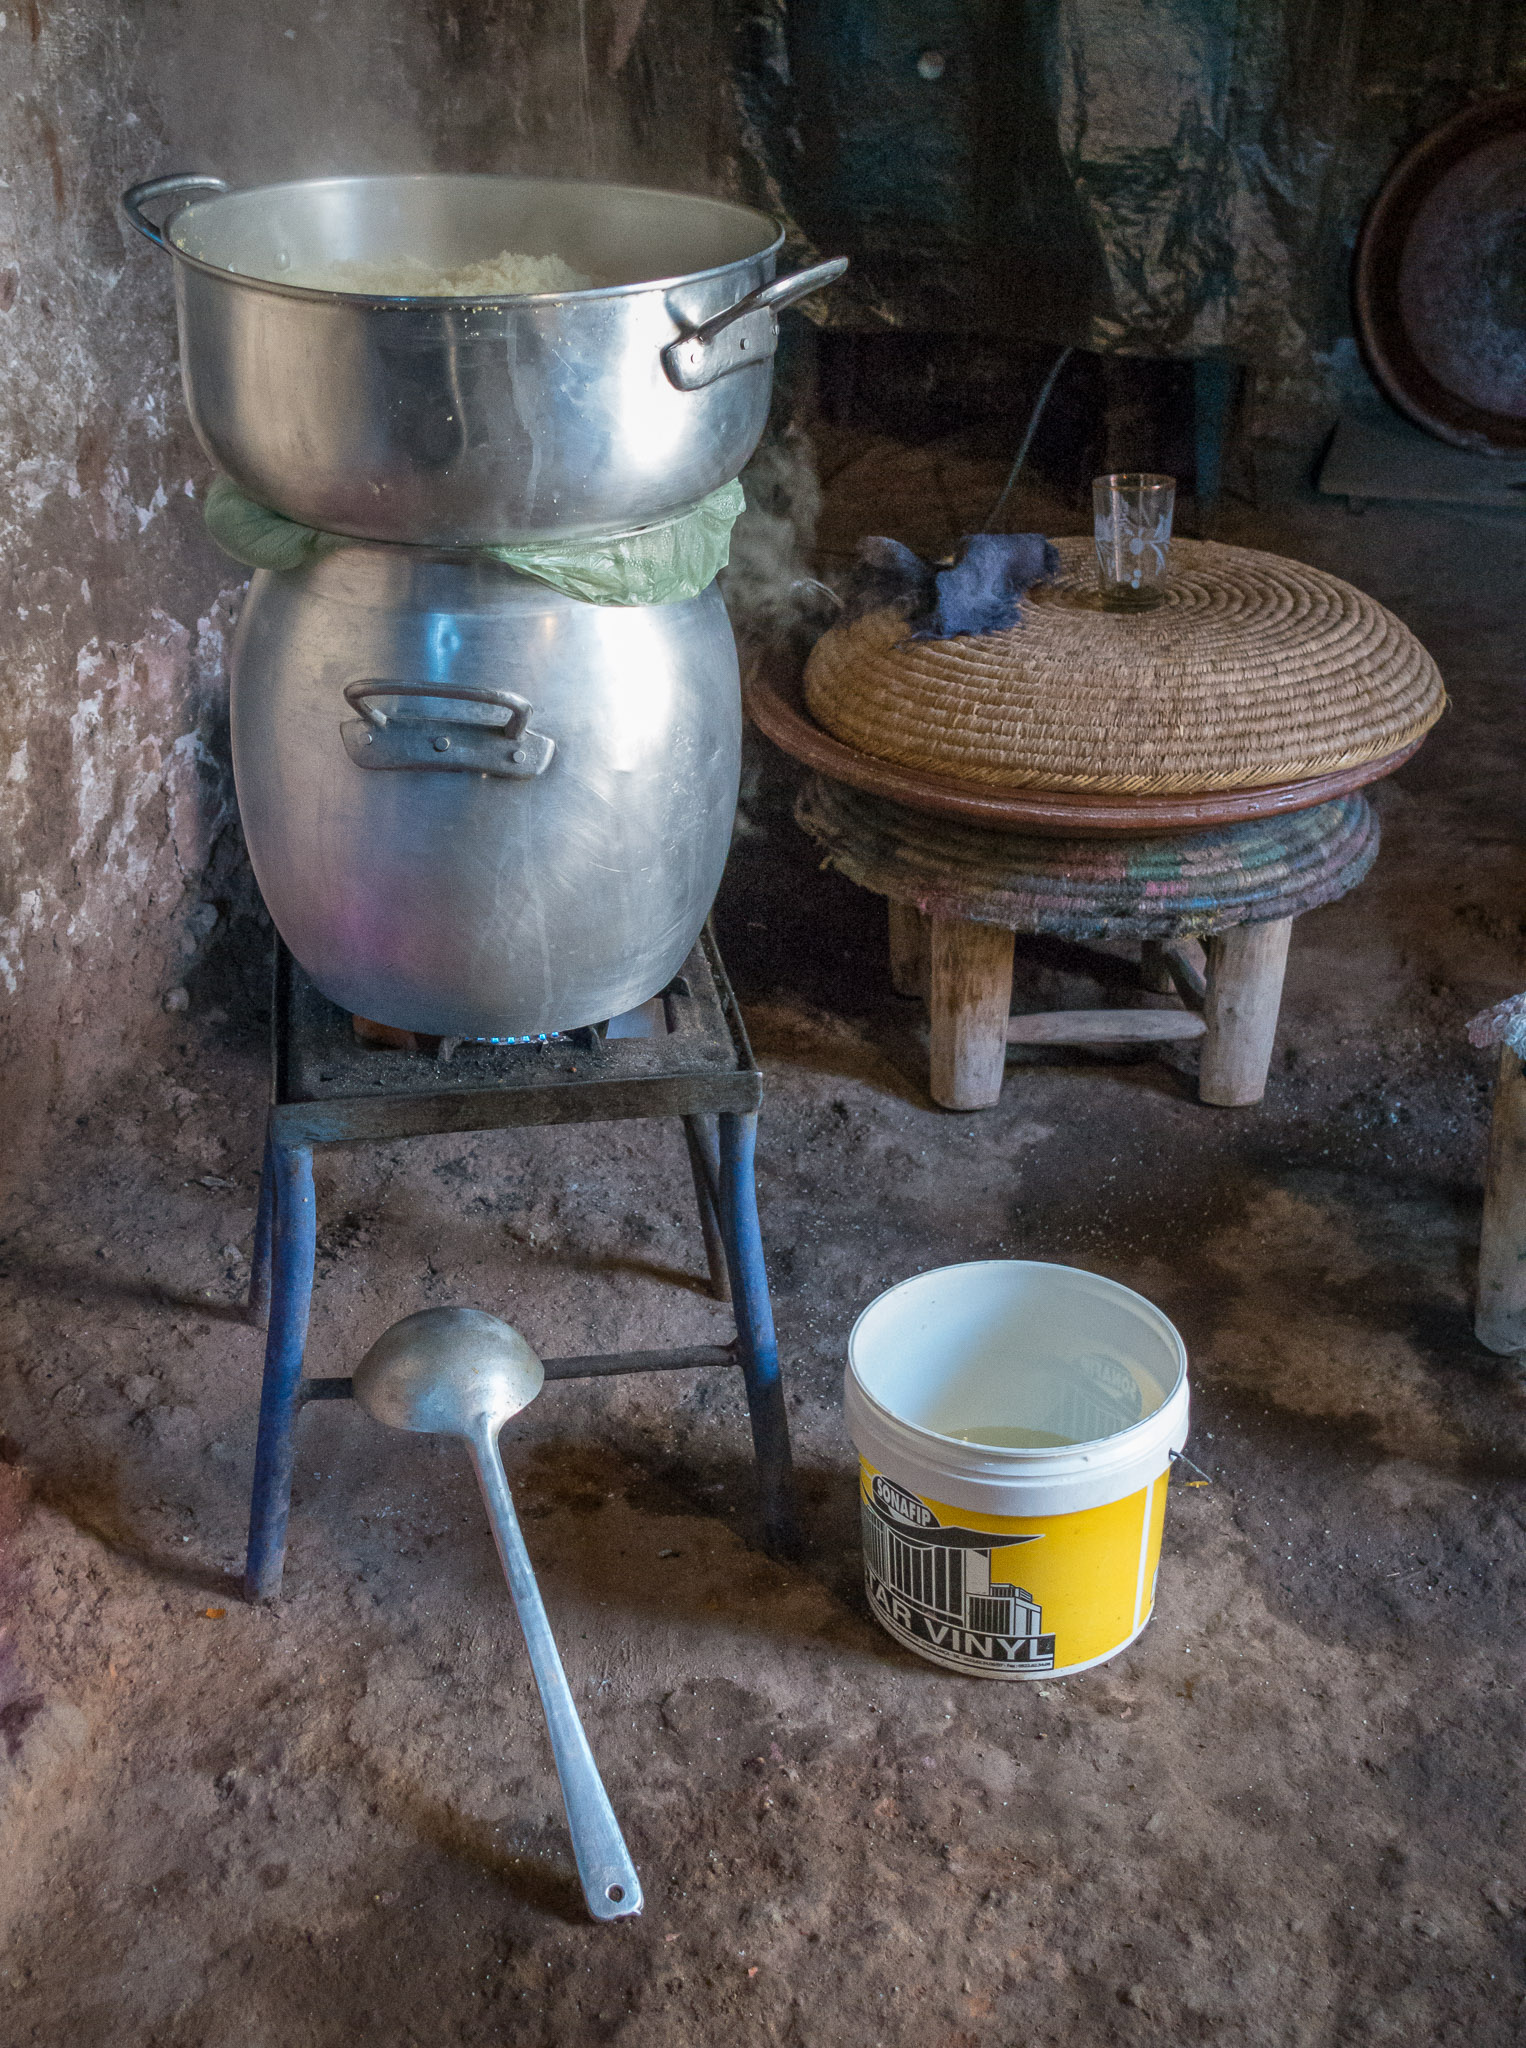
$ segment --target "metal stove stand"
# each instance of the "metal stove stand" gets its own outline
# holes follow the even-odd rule
[[[273,1010],[273,1094],[263,1162],[250,1287],[250,1316],[268,1324],[245,1578],[246,1598],[259,1601],[280,1592],[298,1419],[307,1401],[351,1397],[350,1379],[302,1377],[317,1245],[312,1155],[315,1147],[530,1126],[660,1117],[683,1119],[713,1292],[735,1304],[736,1339],[730,1344],[545,1360],[548,1380],[739,1364],[747,1390],[765,1543],[778,1554],[796,1547],[790,1444],[756,1203],[754,1154],[762,1081],[712,936],[707,930],[650,1013],[651,1036],[616,1038],[592,1028],[534,1046],[463,1043],[448,1060],[358,1045],[350,1017],[316,990],[285,948],[278,944]]]

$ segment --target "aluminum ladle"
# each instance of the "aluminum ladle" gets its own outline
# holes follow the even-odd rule
[[[538,1395],[546,1377],[540,1360],[521,1333],[485,1311],[453,1307],[424,1310],[394,1324],[373,1344],[353,1376],[353,1398],[377,1420],[401,1430],[459,1436],[468,1444],[508,1585],[523,1629],[555,1759],[579,1876],[590,1913],[601,1921],[639,1915],[644,1902],[640,1882],[584,1733],[559,1656],[515,1511],[498,1447],[500,1429]]]

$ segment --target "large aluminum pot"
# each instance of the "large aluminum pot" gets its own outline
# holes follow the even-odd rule
[[[705,920],[725,865],[738,790],[741,716],[736,648],[718,589],[666,606],[621,608],[586,605],[492,563],[357,544],[298,571],[254,576],[232,648],[232,744],[239,808],[256,876],[275,925],[315,983],[346,1010],[392,1025],[447,1036],[500,1037],[566,1029],[606,1019],[644,1002],[675,975]]]
[[[323,179],[230,192],[218,179],[180,175],[135,186],[122,197],[127,220],[174,259],[182,373],[191,420],[207,454],[259,503],[316,528],[374,539],[455,547],[633,529],[687,509],[738,474],[758,442],[768,413],[778,309],[840,275],[843,259],[773,282],[781,233],[771,217],[738,205],[623,186],[489,176],[418,175]],[[412,253],[449,270],[503,252],[558,256],[598,282],[594,290],[477,300],[389,297],[295,287],[279,278],[340,260],[378,262]],[[193,193],[158,228],[144,205]]]

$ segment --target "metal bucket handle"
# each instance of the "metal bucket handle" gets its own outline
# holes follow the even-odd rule
[[[763,286],[686,333],[662,350],[662,365],[672,385],[685,392],[700,389],[726,374],[773,356],[778,340],[778,312],[837,279],[848,269],[848,259],[840,256]]]
[[[142,235],[160,249],[170,250],[161,228],[147,218],[142,209],[145,202],[174,194],[200,190],[225,193],[230,189],[226,180],[196,174],[174,174],[146,181],[130,187],[121,197],[120,206],[125,219]]]
[[[556,750],[550,736],[528,730],[533,707],[528,700],[503,688],[369,678],[352,682],[343,689],[345,700],[360,716],[341,723],[341,735],[350,760],[367,769],[445,770],[528,780],[545,772]],[[509,714],[503,725],[424,718],[395,719],[366,701],[377,696],[444,699],[489,705]]]

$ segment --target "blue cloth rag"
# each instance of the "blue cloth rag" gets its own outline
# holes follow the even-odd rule
[[[953,565],[930,564],[899,542],[879,535],[862,540],[845,601],[844,618],[850,620],[886,605],[903,606],[913,640],[933,640],[1003,631],[1019,623],[1022,598],[1031,586],[1056,574],[1060,565],[1054,544],[1040,534],[978,534],[965,537]]]

